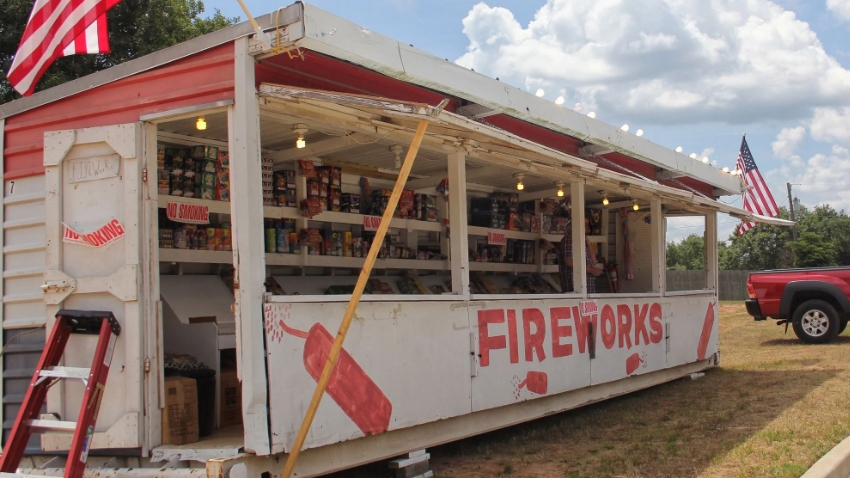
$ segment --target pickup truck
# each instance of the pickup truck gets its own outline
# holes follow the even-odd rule
[[[776,320],[778,325],[786,324],[786,333],[789,322],[800,341],[808,343],[827,343],[845,330],[850,314],[850,267],[831,267],[827,268],[777,270],[751,273],[748,278],[747,287],[749,298],[746,302],[747,311],[757,321],[769,318]]]

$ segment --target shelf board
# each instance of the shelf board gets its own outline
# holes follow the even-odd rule
[[[159,262],[204,263],[231,264],[233,261],[233,251],[227,251],[191,250],[187,249],[159,249]]]
[[[542,267],[542,273],[558,273],[559,271],[559,266],[557,265],[545,265],[543,266]]]
[[[530,273],[537,272],[537,265],[531,264],[496,263],[486,262],[469,262],[471,272],[472,271],[485,272],[499,272],[522,273]]]
[[[166,208],[168,203],[172,202],[200,206],[209,206],[209,213],[227,214],[231,214],[231,203],[227,201],[204,200],[204,199],[191,198],[163,195],[158,195],[158,208]]]
[[[342,224],[363,225],[364,214],[327,211],[325,211],[308,220]],[[392,218],[390,227],[400,229],[439,232],[443,230],[443,225],[439,222],[422,221],[413,219]]]
[[[266,253],[266,265],[280,266],[307,267],[352,268],[361,269],[365,262],[365,258],[313,255],[291,254],[276,254]],[[433,270],[448,270],[448,261],[434,260],[423,261],[411,259],[377,259],[374,266],[375,269]]]
[[[489,232],[504,234],[506,238],[512,239],[531,240],[535,240],[541,237],[540,233],[527,232],[487,228],[475,226],[468,226],[468,234],[478,236],[487,236]]]

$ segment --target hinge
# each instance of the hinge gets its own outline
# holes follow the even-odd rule
[[[145,373],[149,373],[150,372],[151,364],[150,359],[146,357],[144,363],[144,369]]]
[[[142,173],[142,182],[146,183],[148,180],[148,172],[147,168],[143,168]]]

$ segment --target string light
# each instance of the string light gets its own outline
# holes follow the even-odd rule
[[[523,185],[524,174],[519,172],[513,174],[513,177],[517,179],[516,190],[520,191],[524,190],[524,183]]]
[[[564,185],[564,183],[559,181],[555,183],[558,189],[557,192],[557,196],[560,197],[564,197],[565,194],[563,189]]]
[[[624,124],[620,129],[625,132],[628,132],[629,130],[629,126],[628,124]]]
[[[633,205],[633,210],[635,211],[639,211],[640,207],[639,203],[638,203],[637,199],[635,199]]]
[[[207,124],[205,121],[204,117],[198,117],[197,121],[196,122],[196,128],[201,131],[206,130],[207,126]]]
[[[683,149],[681,146],[679,146],[675,148],[675,151],[678,153],[682,153]]]
[[[602,203],[604,206],[608,206],[609,202],[609,200],[606,193],[604,191],[600,190],[598,193],[603,196]]]
[[[706,156],[702,158],[702,163],[707,164],[709,163],[710,159]]]
[[[541,88],[542,89],[538,89],[535,94],[538,97],[542,97],[545,95],[545,91]]]
[[[636,136],[641,137],[643,136],[644,132],[642,129],[638,129],[635,134]]]
[[[588,117],[593,118],[595,119],[596,117],[596,113],[594,112],[589,112],[587,115]]]
[[[565,99],[563,96],[559,96],[555,101],[555,104],[561,106],[559,105],[563,105],[565,101]]]
[[[582,104],[580,103],[576,103],[573,109],[575,110],[573,111],[581,111],[582,109]]]
[[[293,126],[292,131],[299,136],[296,141],[296,148],[301,149],[306,147],[306,142],[304,136],[308,131],[308,130],[305,124],[300,124],[300,123]]]
[[[697,159],[698,155],[696,153],[692,153],[688,156],[693,159]]]

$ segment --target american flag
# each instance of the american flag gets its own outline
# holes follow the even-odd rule
[[[744,193],[744,209],[753,213],[763,216],[774,217],[778,215],[779,210],[767,185],[761,175],[757,167],[746,141],[746,137],[744,135],[737,161],[737,167],[743,176],[747,189]],[[739,236],[755,226],[756,222],[747,222],[742,224],[739,228]]]
[[[105,53],[110,50],[106,38],[106,12],[121,0],[36,0],[20,44],[8,73],[7,77],[12,86],[25,97],[31,95],[38,80],[55,59],[69,54],[84,53]]]

